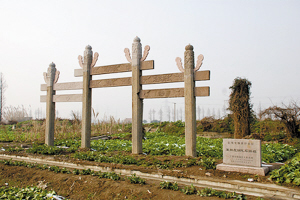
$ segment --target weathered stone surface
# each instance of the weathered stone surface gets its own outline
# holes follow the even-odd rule
[[[236,165],[248,166],[257,167],[261,167],[261,141],[259,140],[236,139],[235,139],[223,139],[223,164]]]
[[[53,95],[53,102],[82,102],[82,94],[68,94],[66,95]],[[40,102],[46,102],[46,97],[45,95],[41,95],[40,100]]]
[[[58,83],[54,84],[53,89],[54,90],[74,90],[83,89],[83,83],[81,82],[67,82],[65,83]],[[47,91],[47,85],[45,84],[41,84],[41,91]]]
[[[184,88],[172,88],[168,89],[158,89],[146,90],[142,90],[140,94],[140,98],[144,99],[153,98],[171,98],[180,97],[184,97]],[[195,90],[195,95],[198,96],[209,96],[209,87],[196,87]]]
[[[196,87],[195,90],[195,96],[198,97],[210,96],[210,87]]]
[[[81,144],[81,148],[88,148],[90,147],[91,127],[91,100],[92,100],[91,96],[92,92],[90,86],[90,81],[92,76],[90,74],[90,70],[93,59],[93,53],[90,46],[87,46],[84,52],[83,74],[83,84],[82,105],[82,123]]]
[[[124,50],[127,59],[130,63],[111,65],[106,66],[94,67],[99,56],[96,52],[93,60],[93,53],[90,46],[87,46],[83,56],[78,56],[79,63],[82,68],[75,70],[75,76],[83,76],[83,82],[63,83],[55,84],[58,78],[57,74],[51,78],[51,83],[53,83],[52,92],[53,90],[51,102],[78,102],[82,101],[82,139],[81,148],[90,148],[91,116],[91,98],[92,88],[127,86],[132,86],[132,153],[137,154],[142,153],[142,131],[143,109],[143,98],[162,98],[185,97],[186,145],[186,155],[191,156],[196,156],[196,117],[195,104],[196,96],[210,96],[210,87],[199,87],[195,88],[195,81],[210,80],[210,71],[203,71],[197,72],[201,65],[203,60],[203,55],[198,56],[197,68],[194,68],[194,54],[192,45],[186,45],[184,64],[185,68],[182,67],[181,59],[175,58],[178,66],[183,73],[178,73],[154,75],[142,76],[142,70],[154,69],[154,60],[145,61],[151,47],[147,46],[145,48],[144,54],[142,57],[142,46],[138,37],[136,37],[132,45],[132,59],[128,48]],[[179,88],[147,90],[142,90],[142,85],[178,82],[184,82],[185,88]],[[97,75],[124,72],[128,72],[132,70],[132,77],[96,80],[92,80],[92,75]],[[56,90],[74,90],[77,89],[83,89],[83,94],[63,95],[54,95]],[[41,85],[41,90],[46,92],[46,85]],[[42,95],[41,102],[46,101]],[[44,75],[47,79],[47,74]]]
[[[216,169],[218,170],[225,171],[236,172],[243,173],[256,174],[261,176],[265,176],[269,171],[269,167],[263,166],[265,167],[257,167],[243,166],[235,165],[219,164]]]
[[[166,74],[154,75],[142,76],[141,79],[141,83],[142,85],[151,84],[170,83],[177,82],[183,82],[184,80],[184,74],[182,73],[174,73],[170,74]],[[130,86],[132,83],[132,79],[131,77],[128,77],[124,78],[103,79],[97,80],[91,80],[90,87],[93,88],[111,87],[124,86]],[[210,76],[210,72],[208,71],[201,71],[195,73],[195,80],[198,81],[209,80]],[[82,84],[76,83],[76,86],[74,82],[74,85],[70,85],[70,86],[66,84],[64,85],[56,84],[55,83],[54,88],[58,88],[56,90],[60,89],[67,88],[73,89],[82,87]],[[209,96],[209,88],[208,86],[208,91],[202,90],[195,90],[196,94],[196,96]],[[44,89],[44,85],[42,85],[42,89]],[[203,93],[198,93],[200,92],[205,92]]]
[[[91,75],[97,75],[114,73],[127,72],[133,71],[132,70],[132,68],[131,63],[125,63],[123,64],[119,64],[103,66],[96,67],[92,68],[91,73]],[[150,61],[145,61],[141,62],[141,70],[147,70],[154,69],[154,60],[148,60]],[[74,75],[75,77],[79,77],[82,76],[83,72],[82,69],[75,69],[74,71]]]
[[[53,97],[55,93],[54,89],[53,91],[53,86],[48,86],[47,89],[46,104],[46,119],[45,138],[45,144],[52,146],[54,145],[54,131],[55,113],[55,104],[53,101]]]
[[[195,157],[197,156],[196,149],[196,103],[195,94],[194,67],[194,54],[193,47],[192,45],[188,45],[185,47],[186,51],[184,53],[184,86],[185,108],[185,136],[186,152],[186,156],[191,156]]]
[[[109,87],[126,86],[131,86],[132,84],[132,79],[131,77],[128,77],[124,78],[119,78],[107,79],[95,80],[91,80],[90,85],[91,88],[96,88]]]
[[[194,72],[194,80],[197,81],[201,81],[210,80],[210,71],[208,70],[204,70],[206,71],[198,71]]]
[[[167,98],[180,97],[184,97],[184,88],[173,88],[169,89],[160,89],[146,90],[142,90],[140,94],[140,98],[144,99],[151,98]]]
[[[113,73],[126,72],[130,72],[131,70],[131,64],[129,63],[126,63],[122,64],[108,65],[106,66],[94,67],[91,72],[91,75],[95,75],[108,74]]]
[[[55,104],[53,101],[53,96],[55,95],[55,91],[53,89],[53,83],[57,81],[59,74],[56,70],[55,65],[54,63],[51,63],[48,68],[48,73],[44,73],[44,77],[47,85],[47,95],[45,99],[46,105],[46,119],[45,138],[45,144],[52,146],[54,145],[54,130],[55,112]]]
[[[198,71],[200,68],[203,62],[204,57],[201,53],[197,58],[197,61],[196,66],[194,70],[194,72]]]
[[[53,86],[53,84],[57,82],[59,77],[60,72],[56,70],[55,66],[56,65],[52,62],[49,66],[47,70],[47,74],[45,71],[43,75],[44,75],[44,79],[48,87],[49,86]]]
[[[226,171],[230,171],[244,173],[256,174],[264,176],[271,170],[275,169],[278,165],[261,165],[261,140],[235,139],[223,139],[223,164],[216,165],[218,170]]]
[[[132,67],[132,153],[135,154],[141,154],[142,152],[142,132],[143,110],[143,101],[140,97],[139,95],[142,89],[142,84],[141,86],[140,81],[142,74],[141,65],[140,61],[142,57],[142,48],[139,37],[136,37],[133,42],[132,47],[132,63],[131,61]]]
[[[141,80],[141,84],[145,85],[148,84],[154,84],[167,83],[180,82],[184,82],[184,73],[171,73],[169,74],[151,75],[146,76],[142,76]],[[194,80],[196,81],[200,81],[209,80],[210,78],[210,71],[198,71],[200,72],[195,72],[194,76]]]
[[[184,70],[182,65],[182,61],[180,57],[177,57],[175,60],[177,66],[179,70],[180,71],[184,73]]]
[[[150,47],[151,46],[147,45],[144,47],[144,51],[143,56],[140,60],[141,62],[145,61],[149,53]]]
[[[184,73],[172,73],[170,74],[164,74],[156,75],[142,76],[141,81],[141,82],[143,85],[148,84],[154,84],[165,83],[180,82],[184,82]],[[198,71],[200,72],[195,72],[194,76],[194,80],[197,81],[209,80],[210,78],[210,71]]]
[[[81,69],[74,69],[74,77],[79,77],[83,76],[83,70]]]
[[[164,74],[156,75],[142,76],[141,78],[141,82],[143,85],[150,84],[168,83],[177,82],[183,82],[184,80],[184,74],[182,73],[174,73],[170,74]]]

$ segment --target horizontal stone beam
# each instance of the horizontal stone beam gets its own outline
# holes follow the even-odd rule
[[[179,82],[183,82],[184,80],[184,73],[173,73],[171,74],[166,74],[154,75],[142,76],[141,79],[141,83],[142,85],[151,84],[168,83]],[[130,86],[132,83],[132,79],[131,77],[127,77],[125,78],[119,78],[107,79],[95,80],[91,80],[90,85],[91,88],[113,87],[122,86]],[[210,79],[210,71],[197,71],[195,74],[195,81],[199,81],[208,80]]]
[[[201,97],[210,96],[210,87],[208,86],[204,87],[195,87],[195,96],[197,97]]]
[[[127,72],[133,71],[132,70],[132,68],[131,63],[124,63],[125,64],[106,65],[108,66],[93,67],[91,71],[91,75],[97,75],[114,73]],[[147,70],[154,69],[154,60],[148,60],[150,61],[145,61],[141,62],[141,70]],[[83,72],[82,69],[75,69],[74,72],[74,76],[77,77],[83,76]]]
[[[171,98],[180,97],[184,97],[184,88],[172,88],[168,89],[160,89],[146,90],[142,90],[140,94],[140,98],[144,99],[151,98]],[[195,90],[195,96],[209,96],[210,94],[210,88],[208,87],[196,87]]]
[[[82,102],[82,94],[69,94],[65,95],[54,95],[53,98],[53,102]],[[40,102],[46,102],[46,95],[41,95],[40,98]]]
[[[54,90],[74,90],[83,89],[83,83],[81,82],[67,82],[65,83],[58,83],[54,84],[53,89]],[[41,91],[47,91],[47,85],[45,84],[41,84]]]
[[[208,70],[204,70],[206,71],[196,71],[194,75],[194,80],[197,81],[201,81],[210,80],[210,71]]]
[[[143,85],[150,84],[171,83],[176,82],[183,82],[184,80],[184,73],[172,73],[170,74],[164,74],[154,75],[142,76],[141,80],[141,84]],[[130,86],[132,83],[132,78],[130,77],[127,77],[123,78],[104,79],[98,80],[91,80],[90,84],[90,88],[114,87],[123,86]],[[83,89],[83,83],[81,82],[67,82],[65,83],[58,83],[54,84],[53,89],[54,90],[58,91],[59,90],[76,90]],[[194,79],[195,81],[199,81],[210,80],[210,71],[197,71],[194,75]],[[41,84],[41,91],[47,91],[47,85],[45,84]]]
[[[128,77],[124,78],[117,78],[109,79],[95,80],[91,80],[90,83],[90,88],[94,88],[111,87],[124,86],[128,86],[132,85],[132,79],[131,77]]]
[[[184,82],[184,73],[172,73],[170,74],[164,74],[154,75],[142,76],[141,79],[141,84],[145,85],[148,84],[154,84],[167,83],[180,82]],[[194,79],[195,81],[199,81],[210,80],[210,71],[196,71],[194,75]]]

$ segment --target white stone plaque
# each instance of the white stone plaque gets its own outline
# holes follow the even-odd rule
[[[233,165],[238,165],[256,167],[261,167],[261,141],[259,140],[236,139],[223,139],[223,162],[224,164]]]

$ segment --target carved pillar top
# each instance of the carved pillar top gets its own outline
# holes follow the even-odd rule
[[[93,58],[93,54],[92,47],[89,45],[88,44],[85,48],[84,55],[84,62],[82,56],[80,55],[78,56],[79,64],[81,67],[82,68],[86,67],[85,71],[86,70],[91,70],[95,65],[98,59],[99,55],[96,51]],[[89,63],[87,64],[83,65],[85,64],[83,63]],[[87,66],[88,65],[90,66]]]
[[[48,69],[47,68],[47,72],[48,73],[44,72],[44,79],[48,87],[49,86],[53,86],[53,84],[57,82],[59,77],[60,72],[56,70],[56,65],[52,62],[51,64],[50,62]]]
[[[185,48],[184,57],[184,66],[185,70],[192,69],[194,69],[194,55],[193,46],[189,44],[189,46],[188,44]]]
[[[195,69],[194,66],[194,55],[193,46],[189,44],[185,47],[184,60],[184,65],[186,69],[187,65],[189,69],[193,69],[194,71],[195,72],[199,70],[201,66],[204,59],[204,57],[201,53],[197,58],[197,61]],[[181,72],[184,72],[185,70],[182,65],[182,62],[180,57],[176,57],[175,61],[178,68]]]
[[[185,48],[185,50],[193,50],[193,46],[189,44],[189,46],[188,44]]]
[[[132,46],[132,66],[138,66],[142,57],[142,46],[140,42],[142,40],[136,36],[133,41]]]
[[[82,69],[87,70],[89,71],[91,69],[91,65],[93,57],[92,47],[89,45],[88,44],[85,48],[84,55],[84,63],[83,67],[85,67]]]
[[[127,48],[124,49],[125,56],[128,62],[129,62],[134,66],[135,66],[141,62],[145,61],[148,55],[150,50],[150,46],[148,45],[146,45],[144,49],[144,53],[142,57],[142,46],[140,42],[141,41],[139,37],[136,36],[133,41],[132,47],[132,51],[134,55],[131,59],[130,52],[131,51]],[[132,62],[133,59],[137,60],[134,62]]]
[[[89,45],[88,45],[85,47],[84,56],[88,55],[92,55],[93,51],[92,53],[92,47]]]
[[[136,36],[133,41],[134,42],[138,42],[139,44],[141,40],[140,39],[138,36]]]

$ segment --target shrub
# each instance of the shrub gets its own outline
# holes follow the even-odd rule
[[[113,172],[102,172],[104,173],[99,173],[99,178],[105,178],[113,180],[120,180],[121,178],[119,175]]]
[[[28,186],[24,188],[10,187],[1,187],[0,190],[0,198],[3,199],[52,199],[53,197],[56,193],[53,191],[42,190],[41,188]]]
[[[240,78],[239,77],[234,79],[234,83],[233,84],[230,88],[232,91],[230,95],[229,104],[229,110],[233,111],[234,127],[235,127],[234,136],[235,139],[240,139],[248,135],[250,135],[250,122],[253,118],[252,112],[253,114],[252,106],[250,103],[250,92],[251,82],[246,79]]]
[[[137,184],[141,184],[141,185],[145,184],[145,180],[141,178],[136,176],[136,174],[133,174],[129,177],[126,178],[131,182],[129,183]]]
[[[279,162],[283,162],[293,157],[293,156],[296,152],[297,149],[296,149],[292,146],[286,144],[274,143],[270,143],[261,146],[262,154],[262,160],[265,162],[270,163]]]
[[[23,148],[19,147],[10,147],[6,148],[6,151],[11,152],[19,152],[25,150]]]
[[[276,182],[277,183],[287,183],[295,185],[300,186],[300,153],[298,153],[293,159],[279,169],[273,170],[270,174],[270,179]]]
[[[199,165],[204,167],[206,169],[216,169],[216,167],[215,163],[216,163],[215,159],[214,159],[210,157],[203,157],[200,161]]]
[[[185,186],[185,188],[180,190],[182,191],[180,192],[182,192],[187,195],[190,195],[197,194],[197,190],[196,189],[193,185],[192,183],[191,186]]]
[[[171,183],[173,182],[163,181],[165,182],[160,182],[160,188],[163,189],[167,189],[177,191],[179,190],[178,184],[177,182]]]
[[[53,146],[44,145],[40,145],[34,144],[32,148],[27,149],[26,152],[31,153],[41,154],[46,155],[55,155],[62,154],[60,153],[64,150],[63,149]]]
[[[201,196],[202,197],[212,197],[214,196],[226,199],[230,198],[234,198],[238,200],[244,200],[247,198],[242,194],[239,195],[234,192],[218,191],[211,188],[205,188],[201,190],[199,190],[197,191],[197,195]]]

